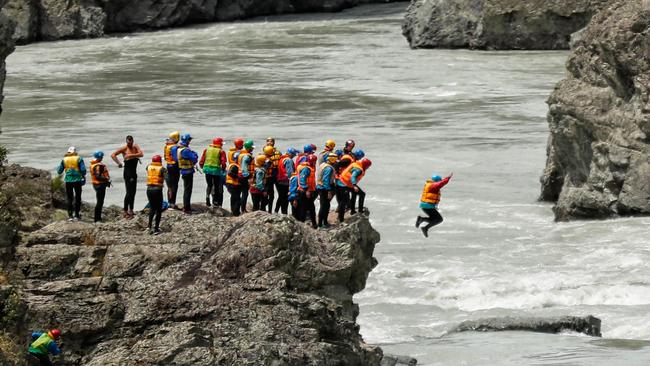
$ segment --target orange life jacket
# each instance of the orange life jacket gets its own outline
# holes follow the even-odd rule
[[[239,173],[240,169],[241,171],[239,163],[234,162],[229,165],[227,169],[226,180],[226,184],[228,184],[236,186],[240,185],[238,174],[231,174],[233,167],[237,167]]]
[[[91,174],[92,184],[98,186],[102,184],[107,183],[110,179],[110,177],[106,165],[96,160],[91,160],[90,170]],[[103,167],[103,171],[100,174],[99,169],[100,166]]]
[[[438,204],[440,201],[440,192],[439,190],[435,192],[431,192],[431,190],[432,186],[437,182],[435,182],[431,180],[427,180],[424,186],[423,191],[421,197],[421,202],[423,202],[433,204]]]
[[[164,149],[164,155],[165,161],[167,165],[176,165],[176,161],[175,161],[171,151],[173,147],[177,145],[176,143],[171,142],[167,142]]]
[[[162,163],[158,162],[152,162],[147,168],[147,186],[155,186],[162,187],[164,184],[164,178],[163,169]]]
[[[244,156],[250,156],[251,158],[248,167],[249,174],[249,178],[254,177],[255,171],[255,167],[254,160],[252,157],[251,153],[246,150],[242,150],[238,158],[237,164],[239,165],[240,169],[240,176],[242,176],[241,173],[241,168]]]
[[[363,167],[360,162],[353,162],[353,163],[343,170],[343,171],[340,175],[339,180],[344,183],[347,187],[351,188],[355,185],[352,184],[352,171],[355,167],[361,170],[361,174],[357,177],[357,182],[358,182],[362,179],[365,174]]]
[[[303,163],[298,166],[297,172],[296,172],[299,179],[300,179],[300,175],[302,170],[306,168],[310,168],[310,173],[308,178],[307,181],[307,190],[311,192],[316,191],[316,179],[315,168],[310,166],[308,163]],[[304,190],[299,183],[298,188],[300,191],[304,191]]]
[[[235,163],[234,156],[234,154],[240,151],[240,150],[234,147],[230,148],[227,154],[227,160],[228,164],[232,164]]]

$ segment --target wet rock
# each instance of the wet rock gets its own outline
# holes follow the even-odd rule
[[[2,111],[2,102],[4,99],[3,91],[6,74],[6,57],[14,51],[15,43],[13,36],[16,27],[16,23],[0,11],[0,115]],[[6,8],[6,0],[0,0],[0,9]]]
[[[555,0],[551,1],[537,0],[411,0],[402,28],[403,33],[412,48],[461,48],[505,50],[510,49],[542,49],[547,50],[568,49],[571,35],[585,26],[596,12],[613,2],[612,0]]]
[[[555,318],[523,318],[515,317],[493,318],[483,319],[463,322],[451,332],[476,331],[480,332],[497,331],[526,331],[546,333],[559,333],[567,331],[573,331],[582,333],[592,336],[601,337],[601,320],[592,316],[580,317],[567,316]]]
[[[417,365],[417,359],[407,356],[395,355],[385,354],[381,361],[380,366],[397,366],[404,365],[413,366]]]
[[[556,202],[554,210],[557,221],[579,218],[604,218],[622,215],[650,214],[650,186],[646,183],[650,171],[650,91],[650,64],[647,57],[650,53],[650,45],[647,41],[647,34],[650,29],[650,7],[644,2],[620,2],[595,16],[576,43],[567,63],[567,77],[558,84],[548,100],[549,110],[548,119],[550,131],[547,162],[542,178],[542,200]]]

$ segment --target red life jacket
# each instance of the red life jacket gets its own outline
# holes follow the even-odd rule
[[[278,175],[277,177],[278,181],[288,181],[289,179],[288,175],[287,174],[285,163],[286,159],[292,160],[292,159],[287,153],[280,158],[278,168]]]

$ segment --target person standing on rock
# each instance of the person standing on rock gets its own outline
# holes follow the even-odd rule
[[[189,148],[192,138],[190,134],[183,134],[181,137],[180,145],[177,149],[177,152],[175,158],[178,165],[183,182],[183,186],[184,190],[183,195],[183,212],[189,214],[191,213],[191,198],[193,186],[193,179],[195,171],[195,166],[198,161],[198,154]]]
[[[48,354],[57,355],[61,353],[61,351],[56,342],[61,336],[61,331],[58,329],[53,329],[48,332],[34,332],[31,334],[32,342],[29,347],[28,352],[34,358],[38,359],[40,366],[52,366],[54,365],[50,359]]]
[[[212,143],[203,152],[199,162],[200,167],[202,168],[205,175],[207,184],[206,195],[206,204],[209,208],[212,204],[216,207],[221,207],[223,203],[223,182],[222,178],[225,173],[227,159],[225,151],[222,150],[223,140],[220,136],[212,140]],[[212,196],[212,202],[210,202],[210,196]]]
[[[296,220],[300,220],[300,206],[298,184],[299,176],[294,172],[289,179],[289,186],[288,201],[291,205],[292,209],[292,215]]]
[[[286,215],[288,212],[290,178],[293,174],[295,170],[293,159],[298,153],[297,149],[292,147],[288,149],[286,154],[282,155],[279,161],[278,168],[277,183],[276,185],[278,193],[278,198],[275,209],[275,213],[281,212]]]
[[[86,168],[83,159],[78,155],[75,147],[71,146],[60,163],[57,170],[59,176],[65,172],[65,178],[64,176],[69,221],[79,220],[80,216],[82,187],[85,183]]]
[[[111,181],[108,169],[103,162],[104,153],[101,151],[97,151],[93,154],[94,160],[91,161],[90,167],[90,171],[93,187],[96,193],[96,203],[94,213],[94,222],[102,222],[102,212],[107,188],[111,186]]]
[[[323,151],[319,153],[319,163],[325,163],[329,158],[329,154],[334,152],[334,149],[336,145],[335,141],[334,141],[330,139],[326,141],[324,150]]]
[[[267,194],[267,211],[272,214],[273,208],[273,204],[275,196],[274,190],[277,185],[277,181],[279,165],[279,162],[282,155],[280,151],[275,146],[275,139],[272,137],[268,137],[263,151],[270,163],[268,166],[266,174],[266,186],[265,190]]]
[[[340,223],[344,221],[344,216],[347,206],[350,201],[350,196],[351,192],[362,193],[364,192],[358,187],[358,184],[372,164],[371,160],[364,157],[361,161],[355,162],[350,165],[341,173],[337,182],[339,190],[337,191],[340,196],[340,205],[338,209],[338,220]],[[363,210],[363,198],[365,198],[365,194],[360,195],[360,210]]]
[[[443,179],[440,175],[434,175],[425,183],[421,197],[420,203],[420,207],[427,217],[416,216],[416,228],[420,226],[422,222],[426,222],[427,226],[421,227],[424,236],[428,238],[428,230],[432,227],[441,223],[443,219],[437,209],[440,201],[440,190],[449,182],[453,175],[453,173],[451,173]]]
[[[253,203],[253,211],[263,210],[264,211],[268,202],[267,200],[268,194],[266,190],[267,187],[265,181],[267,170],[267,164],[271,165],[267,155],[261,154],[255,158],[255,168],[253,182],[250,188],[251,196]]]
[[[247,140],[243,145],[243,149],[239,155],[238,160],[238,164],[240,168],[240,172],[239,181],[241,189],[241,198],[240,202],[241,208],[241,213],[247,213],[247,203],[250,185],[253,179],[255,168],[252,153],[255,147],[253,140]]]
[[[171,132],[165,142],[164,152],[164,156],[166,164],[167,174],[167,197],[169,205],[173,209],[178,209],[176,202],[178,188],[180,177],[180,172],[178,166],[174,157],[177,152],[178,144],[180,137],[180,131]]]
[[[330,209],[330,203],[334,195],[335,185],[334,176],[335,178],[335,173],[333,165],[336,163],[338,156],[334,153],[328,153],[327,160],[320,165],[317,180],[317,189],[320,200],[320,206],[318,216],[318,226],[324,228],[329,228],[328,218]]]
[[[239,216],[241,208],[241,187],[239,174],[240,170],[240,167],[238,163],[238,158],[240,153],[237,151],[231,156],[229,153],[228,160],[232,159],[227,168],[226,173],[226,187],[230,195],[230,203],[231,213],[235,216]]]
[[[155,235],[160,234],[160,224],[163,207],[163,188],[167,171],[162,164],[162,157],[159,155],[154,155],[152,158],[151,164],[147,166],[147,196],[149,203],[149,221],[148,228],[150,234]],[[153,222],[155,216],[155,226],[152,226]]]
[[[133,137],[129,135],[126,138],[126,145],[116,150],[111,156],[113,160],[118,166],[120,168],[124,168],[123,177],[125,182],[126,192],[124,200],[124,217],[131,220],[134,216],[134,207],[135,197],[137,190],[137,167],[140,160],[144,155],[139,145],[135,144]],[[124,161],[123,163],[119,160],[118,155],[122,155]]]
[[[351,197],[349,206],[350,210],[350,214],[352,215],[356,214],[356,209],[357,197],[359,197],[359,212],[363,213],[364,209],[365,192],[357,186],[357,190],[351,190]],[[353,156],[356,161],[361,161],[365,156],[364,151],[360,149],[353,151]]]
[[[315,153],[307,156],[306,160],[300,164],[297,170],[298,180],[299,202],[300,209],[299,212],[299,220],[303,222],[305,221],[308,214],[313,227],[317,229],[316,215],[314,202],[314,198],[316,194],[316,163],[318,159]]]

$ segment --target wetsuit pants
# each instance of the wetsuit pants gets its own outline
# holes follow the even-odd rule
[[[34,353],[29,352],[29,355],[34,358],[37,359],[38,359],[39,365],[40,366],[52,366],[54,365],[51,361],[47,355],[36,354]]]
[[[183,211],[187,212],[191,211],[191,200],[193,185],[193,180],[194,174],[184,174],[182,176],[184,193],[183,191]]]
[[[241,194],[240,205],[241,209],[241,213],[243,213],[247,212],[247,203],[249,192],[249,187],[250,189],[248,178],[241,178],[240,180]]]
[[[230,195],[230,205],[231,213],[235,216],[240,216],[241,201],[240,203],[241,195],[241,186],[237,185],[227,184],[226,186],[228,191]]]
[[[137,187],[137,175],[132,177],[124,177],[125,183],[126,192],[124,200],[124,212],[133,212],[134,208],[134,204]]]
[[[319,189],[318,191],[320,202],[320,206],[318,216],[318,226],[329,226],[328,219],[330,208],[331,199],[330,195],[330,191],[323,189]]]
[[[363,214],[364,209],[365,193],[362,189],[357,186],[359,192],[355,192],[354,189],[350,189],[351,195],[351,199],[350,208],[351,214],[355,214],[356,212],[356,205],[357,195],[359,199],[358,211]]]
[[[300,209],[299,220],[303,222],[306,221],[308,215],[314,229],[316,227],[317,227],[315,207],[313,197],[316,193],[315,191],[310,193],[312,197],[307,197],[307,193],[304,191],[299,191],[299,207]]]
[[[176,205],[176,201],[180,177],[180,173],[179,168],[175,165],[167,165],[167,189],[168,187],[167,196],[170,207]]]
[[[286,215],[288,211],[288,207],[289,203],[288,198],[289,188],[288,181],[287,184],[281,183],[276,183],[277,193],[278,191],[278,197],[277,202],[275,208],[275,213],[281,212],[281,213]]]
[[[265,201],[267,204],[267,211],[272,214],[273,208],[273,202],[275,197],[274,190],[276,179],[275,177],[269,177],[266,182],[265,185],[265,191],[267,194],[266,198],[265,196]]]
[[[206,200],[209,201],[210,194],[212,197],[212,205],[221,207],[223,203],[223,186],[222,179],[221,175],[217,175],[205,174],[207,184],[206,195]]]
[[[147,195],[150,209],[149,214],[149,224],[148,226],[151,230],[154,217],[155,217],[155,229],[158,230],[160,225],[162,211],[163,205],[163,192],[162,187],[147,187]]]
[[[65,185],[67,199],[68,217],[72,218],[74,212],[74,217],[79,218],[80,216],[81,201],[82,183],[80,182],[66,182]]]
[[[253,211],[263,210],[264,211],[266,207],[267,202],[267,198],[265,197],[263,193],[251,193],[251,195],[253,206]]]
[[[428,224],[422,228],[425,230],[429,230],[428,229],[443,222],[443,218],[437,210],[437,209],[432,208],[428,209],[426,208],[422,208],[423,212],[429,217],[422,217],[422,220]]]
[[[345,212],[350,200],[350,195],[349,188],[343,187],[337,185],[336,190],[336,194],[339,206],[337,210],[338,212],[338,219],[339,223],[344,221]]]
[[[96,203],[94,211],[94,222],[102,221],[102,212],[105,199],[106,192],[107,186],[106,184],[100,184],[96,185],[92,185],[96,193]]]

